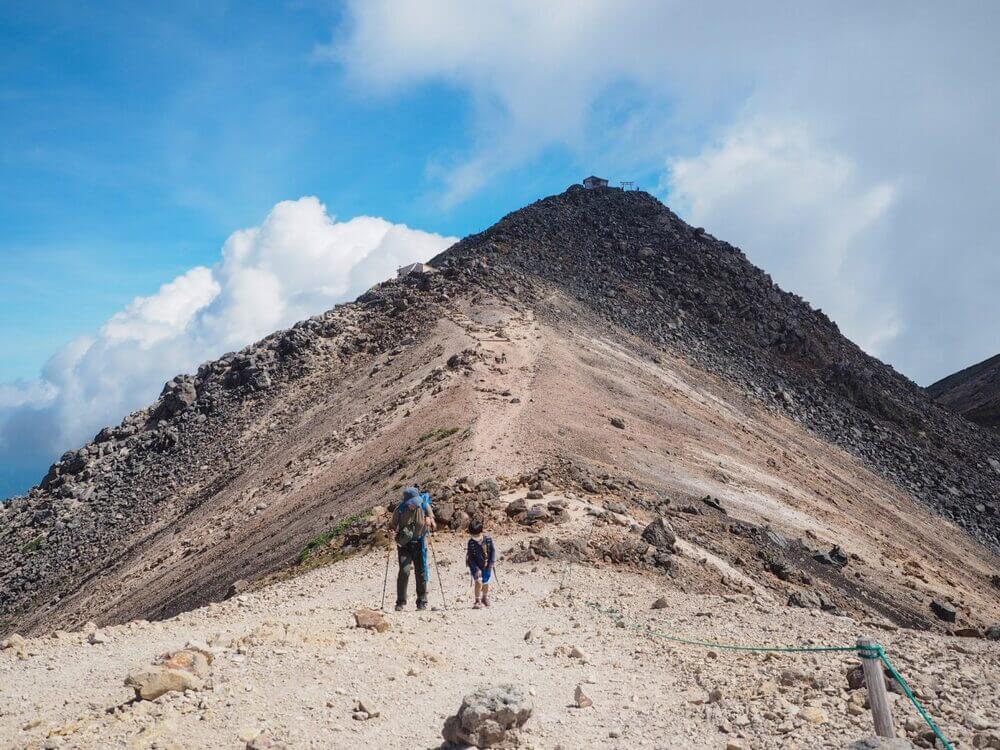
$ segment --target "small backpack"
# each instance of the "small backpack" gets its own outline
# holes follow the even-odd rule
[[[419,538],[423,535],[425,527],[425,515],[420,498],[414,498],[404,502],[397,511],[398,517],[396,526],[395,541],[396,545],[402,547]]]
[[[493,549],[493,542],[490,536],[484,534],[482,543],[477,543],[477,546],[481,549],[485,568],[489,566],[490,558],[490,550]]]

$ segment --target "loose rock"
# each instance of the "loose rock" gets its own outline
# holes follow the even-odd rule
[[[510,683],[482,688],[465,697],[457,713],[446,720],[441,734],[447,742],[470,745],[480,748],[513,747],[518,744],[518,731],[532,715],[533,706],[521,688]]]
[[[354,616],[357,628],[373,630],[380,633],[384,632],[389,629],[390,623],[382,613],[364,608],[355,612]]]

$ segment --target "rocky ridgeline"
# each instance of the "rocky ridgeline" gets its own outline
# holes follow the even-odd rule
[[[937,402],[949,409],[984,427],[1000,430],[1000,354],[944,378],[927,387],[928,394]],[[995,467],[1000,472],[1000,460]]]
[[[784,413],[854,454],[883,476],[992,547],[1000,551],[1000,438],[933,403],[923,390],[846,339],[827,316],[796,295],[784,292],[737,248],[687,224],[648,193],[610,189],[586,190],[575,185],[563,194],[546,198],[511,214],[481,234],[468,237],[431,261],[451,278],[467,280],[532,306],[537,313],[559,322],[563,312],[546,298],[554,286],[588,310],[661,348],[687,358],[737,384],[767,407]]]
[[[371,361],[376,355],[401,351],[438,319],[440,303],[448,300],[452,285],[440,276],[394,280],[377,286],[356,301],[301,322],[240,351],[200,366],[194,375],[180,375],[166,383],[158,400],[150,407],[128,415],[118,426],[102,429],[91,443],[63,455],[50,469],[38,487],[0,507],[0,613],[0,635],[18,614],[52,605],[79,586],[82,580],[123,556],[137,532],[152,533],[211,497],[235,478],[295,423],[294,383],[306,380],[313,372],[327,383],[342,378],[367,376]],[[268,433],[253,441],[240,440],[247,427],[265,417]]]

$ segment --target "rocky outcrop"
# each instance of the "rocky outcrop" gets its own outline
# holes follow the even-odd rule
[[[513,747],[518,744],[518,731],[532,715],[533,707],[524,689],[511,684],[502,684],[482,688],[465,697],[457,713],[446,720],[442,733],[444,741],[460,746],[472,746],[480,748],[498,748]]]

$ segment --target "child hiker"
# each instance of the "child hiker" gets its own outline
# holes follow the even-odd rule
[[[491,537],[483,533],[483,522],[477,519],[470,521],[468,529],[471,537],[468,541],[467,546],[466,564],[469,569],[474,585],[475,600],[474,608],[478,609],[482,606],[490,607],[488,595],[489,584],[493,571],[495,560],[495,548]]]

